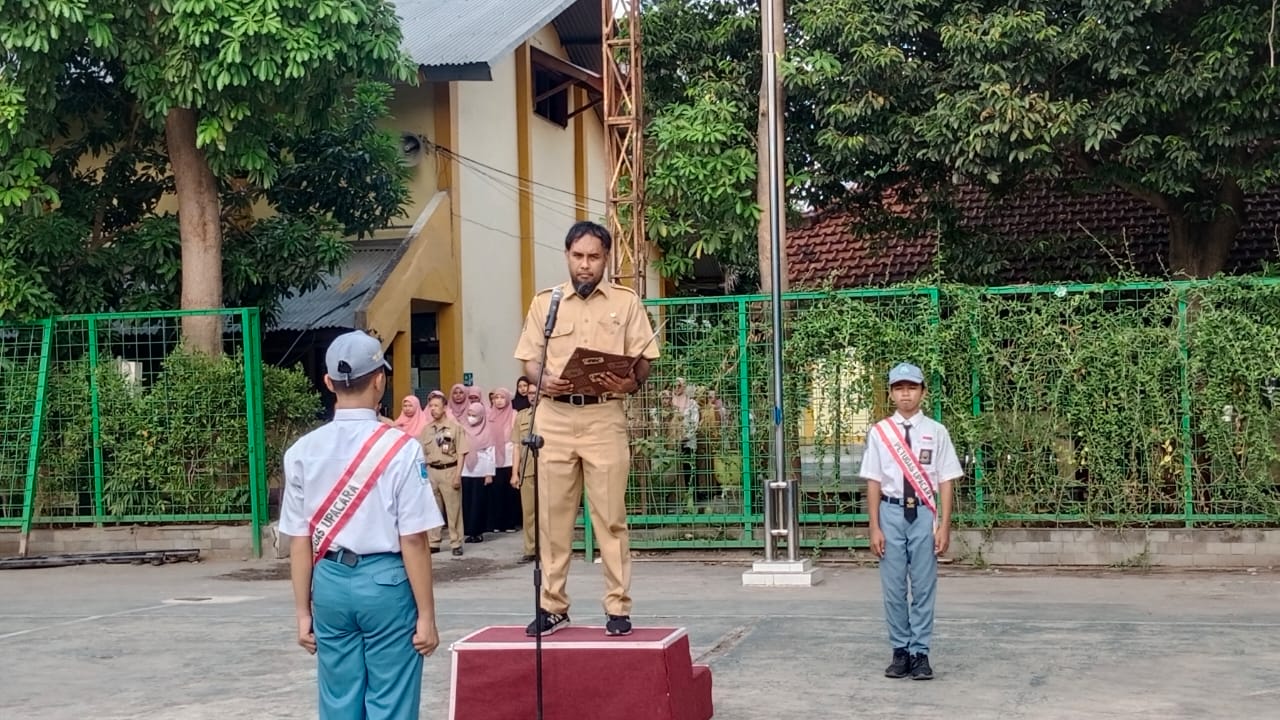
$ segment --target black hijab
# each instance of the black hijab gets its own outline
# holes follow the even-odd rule
[[[517,382],[517,391],[511,401],[512,408],[517,412],[529,408],[531,404],[526,394],[522,394],[518,392],[519,382],[523,381],[528,384],[532,384],[526,376],[521,376]]]

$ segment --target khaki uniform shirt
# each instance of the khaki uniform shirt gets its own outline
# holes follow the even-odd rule
[[[640,355],[651,361],[660,357],[657,338],[650,342],[653,332],[649,317],[636,293],[625,286],[603,282],[585,299],[578,295],[571,284],[566,282],[560,286],[563,290],[556,323],[548,344],[546,371],[559,376],[577,347],[634,357]],[[515,353],[515,358],[522,361],[540,361],[544,340],[544,328],[554,287],[537,293],[531,303]]]
[[[514,424],[511,438],[514,448],[514,464],[518,471],[517,477],[523,481],[532,479],[534,472],[533,456],[522,444],[523,440],[527,437],[531,430],[532,414],[532,408],[527,408],[518,412]]]
[[[464,455],[470,451],[470,440],[459,423],[450,416],[447,411],[441,420],[428,422],[418,439],[422,444],[428,467],[438,470],[444,465],[454,464],[445,471],[451,479],[460,471],[460,465]]]

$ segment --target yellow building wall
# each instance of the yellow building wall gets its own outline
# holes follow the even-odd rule
[[[830,445],[837,444],[846,445],[863,443],[868,429],[875,419],[873,415],[874,398],[861,397],[854,383],[865,375],[865,367],[856,359],[854,350],[848,349],[843,358],[818,362],[809,372],[809,405],[804,409],[801,424],[801,442]]]
[[[436,135],[434,91],[431,84],[421,83],[416,86],[396,84],[394,97],[389,104],[389,117],[382,120],[379,125],[398,139],[402,133],[410,133],[422,136],[432,143],[440,142]],[[416,166],[412,167],[409,182],[410,199],[400,217],[393,221],[393,225],[400,227],[400,233],[383,231],[380,236],[403,235],[403,227],[412,225],[419,217],[439,188],[437,184],[438,156],[427,148],[422,154]]]

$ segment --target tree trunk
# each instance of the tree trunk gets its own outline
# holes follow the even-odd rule
[[[759,96],[757,136],[757,202],[762,210],[758,227],[758,255],[762,293],[772,292],[772,260],[770,179],[768,149],[768,79],[762,74]],[[768,12],[770,4],[774,7],[773,29],[773,42],[780,59],[785,52],[784,14],[782,0],[773,3],[761,2],[762,13]],[[779,167],[779,182],[783,184],[784,205],[777,210],[782,213],[781,291],[786,292],[788,288],[788,269],[785,238],[785,168]],[[776,96],[779,102],[779,118],[784,118],[785,101],[780,79]],[[777,142],[781,148],[784,141],[783,122],[779,121]],[[762,50],[767,52],[767,47],[762,36]]]
[[[166,118],[166,143],[173,171],[177,197],[181,240],[181,306],[183,310],[206,309],[222,309],[222,240],[220,220],[220,204],[216,180],[205,155],[196,145],[197,116],[193,109],[172,108]],[[222,320],[220,315],[183,316],[182,323],[183,342],[188,349],[211,355],[222,353]]]
[[[1217,200],[1220,206],[1213,218],[1206,222],[1195,222],[1189,219],[1180,211],[1170,211],[1169,257],[1171,274],[1177,279],[1197,279],[1210,277],[1225,269],[1228,258],[1244,221],[1244,195],[1234,180],[1227,179],[1219,191]]]

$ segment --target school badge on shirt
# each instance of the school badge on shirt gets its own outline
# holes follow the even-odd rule
[[[420,476],[421,482],[425,485],[427,481],[428,477],[428,464],[424,461],[420,461],[419,464]]]

